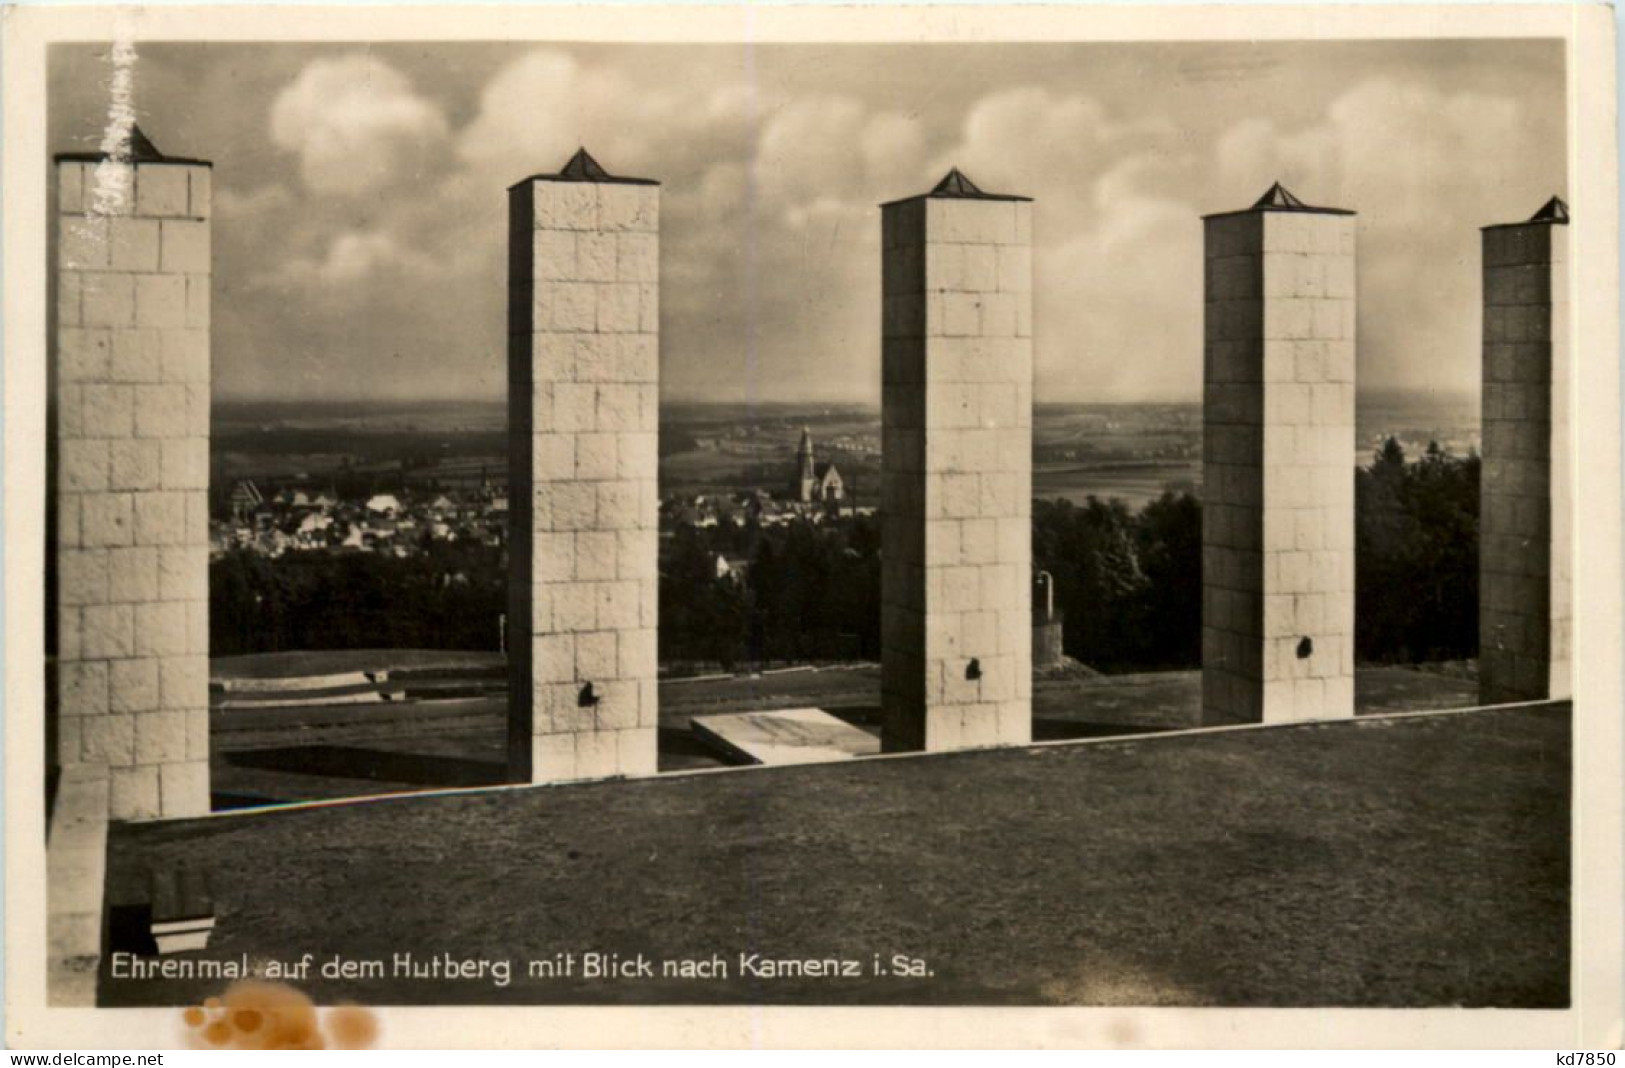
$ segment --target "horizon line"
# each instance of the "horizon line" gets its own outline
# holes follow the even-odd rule
[[[325,394],[320,396],[252,395],[227,395],[214,397],[214,404],[257,404],[370,405],[382,408],[399,405],[507,404],[508,397],[430,395],[381,398],[375,395],[336,396]],[[661,405],[686,404],[783,406],[788,405],[881,407],[880,399],[867,397],[841,397],[728,398],[724,397],[680,395],[660,397]],[[1096,404],[1103,405],[1183,404],[1202,405],[1201,396],[1144,396],[1140,397],[1058,398],[1033,398],[1034,408],[1056,405]],[[1363,389],[1356,385],[1356,395],[1375,396],[1389,395],[1434,396],[1443,399],[1462,399],[1480,394],[1479,388],[1442,389],[1431,387],[1367,387]]]

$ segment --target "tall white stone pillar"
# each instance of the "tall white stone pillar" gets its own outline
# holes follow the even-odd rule
[[[109,767],[111,818],[118,819],[198,815],[210,811],[208,695],[208,515],[210,404],[210,163],[163,156],[137,128],[127,149],[114,159],[76,154],[58,155],[56,313],[53,402],[57,756],[60,765],[98,763]]]
[[[658,183],[609,175],[583,149],[557,174],[530,177],[510,188],[510,573],[508,654],[510,667],[509,772],[516,780],[540,782],[653,774],[657,770],[658,254]]]
[[[1353,716],[1354,642],[1355,228],[1352,212],[1307,206],[1277,184],[1249,209],[1205,218],[1204,466],[1203,471],[1203,724],[1298,721]]]
[[[1032,395],[1031,204],[1028,198],[984,193],[956,170],[928,194],[883,205],[883,746],[890,751],[1026,744],[1031,738],[1031,417]]]
[[[1480,697],[1484,703],[1566,698],[1572,694],[1570,635],[1572,612],[1572,492],[1568,321],[1568,211],[1563,201],[1555,197],[1527,222],[1486,227],[1482,232],[1483,273],[1481,534],[1480,541]]]

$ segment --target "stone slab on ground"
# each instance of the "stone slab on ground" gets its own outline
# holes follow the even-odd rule
[[[375,685],[388,680],[388,671],[359,671],[270,678],[242,678],[216,676],[216,663],[211,661],[211,690],[227,694],[255,695],[260,694],[293,695],[310,692],[336,691]]]
[[[383,648],[379,649],[294,651],[215,657],[210,660],[210,682],[220,683],[226,680],[251,679],[269,680],[316,675],[387,671],[393,675],[407,675],[415,671],[494,671],[505,676],[507,659],[499,652]]]
[[[748,763],[771,765],[821,763],[877,754],[881,751],[879,738],[818,708],[797,708],[694,717],[691,727],[703,740]]]
[[[243,695],[226,696],[211,701],[211,708],[226,710],[271,709],[312,707],[323,708],[351,705],[364,705],[404,699],[406,693],[401,689],[381,689],[369,685],[364,688],[353,687],[342,690],[315,694],[301,692],[281,695],[258,693],[251,696]]]

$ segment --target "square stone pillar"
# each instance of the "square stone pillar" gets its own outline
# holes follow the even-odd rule
[[[651,181],[610,176],[582,150],[559,174],[531,177],[510,188],[510,418],[509,766],[515,781],[543,782],[654,774],[657,769],[658,185]]]
[[[129,149],[116,160],[80,155],[57,156],[57,258],[53,412],[55,679],[57,759],[64,766],[95,762],[109,767],[111,817],[118,819],[199,815],[210,811],[208,693],[208,512],[210,405],[210,163],[165,157],[136,129]]]
[[[1485,703],[1568,698],[1572,693],[1570,634],[1572,611],[1572,454],[1568,414],[1571,401],[1568,332],[1568,212],[1561,199],[1554,198],[1528,222],[1487,227],[1483,230],[1482,447],[1480,538],[1480,698]]]
[[[883,430],[882,525],[883,746],[886,751],[931,750],[1026,744],[1031,740],[1031,418],[1032,396],[1031,202],[1027,198],[983,193],[956,170],[929,194],[883,205]]]
[[[1355,399],[1355,222],[1351,212],[1307,206],[1277,185],[1250,209],[1205,218],[1205,297],[1203,507],[1203,725],[1314,720],[1353,716]]]

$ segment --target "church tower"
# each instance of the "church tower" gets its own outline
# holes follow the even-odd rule
[[[812,442],[809,429],[804,426],[798,449],[797,499],[801,502],[807,503],[817,500],[821,495],[818,490]]]

